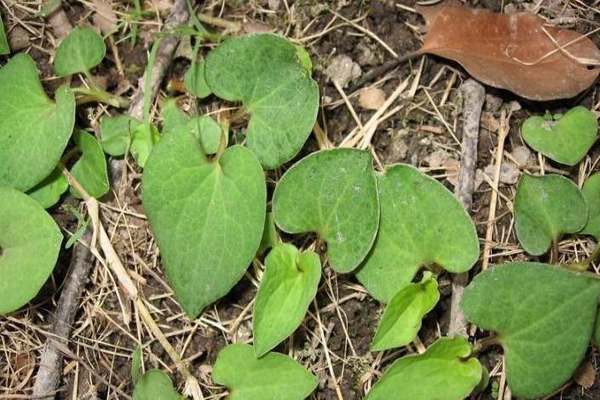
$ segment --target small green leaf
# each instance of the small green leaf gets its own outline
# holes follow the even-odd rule
[[[571,166],[581,161],[596,140],[598,128],[595,115],[584,107],[579,106],[572,109],[562,116],[554,116],[555,120],[537,116],[527,118],[522,127],[523,138],[528,145],[556,162]]]
[[[384,303],[388,303],[398,291],[411,282],[420,267],[436,264],[453,273],[465,272],[475,264],[479,255],[478,239],[474,224],[461,203],[442,184],[409,165],[398,164],[387,168],[386,172],[378,177],[381,209],[381,222],[378,235],[372,250],[362,266],[357,272],[357,278],[367,289],[372,296]]]
[[[579,232],[585,226],[588,214],[586,202],[581,192],[573,182],[566,178],[558,175],[551,175],[535,177],[524,173],[517,187],[515,198],[515,227],[518,240],[522,247],[529,253],[535,256],[545,254],[553,242],[557,242],[563,234]]]
[[[277,185],[273,197],[273,213],[276,224],[285,232],[294,233],[317,232],[320,238],[327,242],[327,255],[331,267],[338,272],[349,272],[356,268],[368,254],[377,233],[379,222],[379,210],[376,179],[372,167],[372,158],[370,152],[347,148],[339,148],[314,152],[287,170]]]
[[[209,304],[226,294],[241,277],[255,255],[262,237],[266,208],[266,186],[264,173],[256,157],[244,147],[234,146],[224,151],[219,160],[207,160],[196,138],[185,129],[179,129],[163,137],[150,156],[143,175],[142,200],[153,232],[160,250],[168,278],[179,301],[189,317],[194,318]]]
[[[245,344],[232,344],[220,350],[213,371],[213,381],[218,384],[227,386],[230,392],[228,400],[302,400],[311,394],[318,385],[318,380],[300,364],[285,355],[277,353],[270,353],[259,359],[255,358],[252,347]]]
[[[137,163],[140,167],[144,168],[146,162],[154,147],[161,139],[160,133],[154,125],[150,123],[145,123],[137,126],[132,132],[132,136],[130,148],[130,151]]]
[[[112,117],[106,117],[102,118],[100,127],[101,135],[101,143],[104,150],[109,155],[117,157],[125,154],[127,150],[134,132],[141,124],[138,120],[127,115],[117,115]]]
[[[588,220],[584,228],[581,233],[594,236],[597,242],[600,242],[600,173],[596,173],[587,179],[582,189],[582,193],[586,200],[588,207]]]
[[[135,349],[132,355],[131,370],[131,375],[133,384],[136,385],[140,376],[142,364],[142,347],[138,344]]]
[[[255,34],[226,40],[206,57],[205,78],[213,93],[219,97],[231,101],[241,101],[244,107],[251,116],[247,129],[247,145],[257,156],[265,168],[273,169],[290,160],[299,152],[311,132],[317,117],[319,102],[318,84],[311,79],[298,57],[296,47],[284,38],[270,34]]]
[[[36,186],[28,191],[27,194],[38,202],[44,208],[50,208],[58,202],[62,194],[67,191],[69,185],[67,180],[59,168],[55,168],[52,173]]]
[[[9,54],[10,52],[10,48],[6,38],[3,21],[2,22],[2,18],[0,15],[0,54],[4,55],[5,54]]]
[[[54,62],[55,70],[58,76],[64,77],[78,73],[88,73],[91,69],[99,64],[105,58],[106,49],[103,38],[97,32],[90,28],[79,26],[72,30],[66,38],[61,42],[56,51]]]
[[[100,198],[109,191],[110,187],[108,176],[106,160],[103,150],[100,144],[93,135],[81,130],[76,130],[73,136],[77,147],[82,153],[81,158],[76,162],[71,170],[72,175],[82,186],[89,195],[96,198]],[[81,195],[75,188],[71,187],[70,192],[75,198],[81,198]]]
[[[58,163],[72,133],[75,117],[75,98],[69,87],[61,86],[56,93],[56,103],[52,102],[46,95],[38,77],[35,64],[29,55],[19,54],[12,58],[0,71],[0,143],[0,186],[10,186],[22,191],[29,190],[46,178],[54,169]]]
[[[261,357],[283,341],[298,328],[302,322],[309,306],[316,294],[321,275],[321,264],[318,255],[311,251],[300,253],[297,248],[289,244],[281,244],[274,247],[266,258],[266,268],[259,287],[254,307],[254,350],[257,357]]]
[[[436,280],[429,273],[420,283],[407,285],[396,294],[389,303],[386,308],[376,332],[371,349],[373,351],[380,351],[407,345],[413,341],[421,327],[422,320],[425,315],[432,310],[439,299],[438,285]]]
[[[211,90],[207,84],[205,77],[205,61],[198,62],[193,62],[187,71],[184,76],[184,84],[187,91],[192,94],[199,98],[206,98],[211,94]]]
[[[166,99],[162,105],[163,128],[162,130],[163,136],[175,130],[181,126],[185,126],[190,119],[179,107],[176,99]]]
[[[467,397],[480,382],[482,378],[482,367],[478,360],[473,358],[465,359],[471,355],[471,347],[463,337],[458,338],[441,338],[429,347],[425,353],[418,355],[412,355],[401,358],[385,371],[383,375],[368,394],[365,400],[461,400]]]
[[[23,193],[9,187],[0,187],[0,253],[0,314],[6,314],[18,309],[35,297],[40,289],[51,274],[57,260],[62,240],[62,235],[59,228],[50,215],[42,208],[38,202]]]
[[[528,398],[544,397],[551,394],[570,379],[585,355],[592,332],[596,315],[597,303],[600,292],[600,282],[569,271],[561,267],[536,263],[515,263],[496,267],[479,274],[464,292],[462,307],[469,321],[484,329],[495,331],[504,349],[508,382],[514,396]]]
[[[265,253],[265,251],[276,246],[279,242],[279,238],[278,234],[276,230],[273,216],[273,212],[267,212],[265,220],[265,225],[260,245],[257,254],[261,255]]]
[[[146,372],[137,382],[133,395],[133,400],[187,400],[187,397],[182,396],[175,390],[169,377],[163,372],[157,369],[153,369]]]

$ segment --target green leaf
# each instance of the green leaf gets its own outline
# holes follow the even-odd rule
[[[189,317],[194,318],[209,304],[226,294],[241,277],[255,255],[262,237],[266,208],[266,186],[264,173],[256,157],[244,147],[234,146],[224,151],[219,160],[213,161],[207,160],[196,138],[185,129],[179,129],[162,139],[151,154],[143,174],[142,199],[153,232],[160,250],[168,278],[179,301]]]
[[[10,52],[10,48],[6,38],[5,30],[4,29],[4,25],[1,16],[0,17],[0,54],[9,54]]]
[[[309,232],[317,232],[320,238],[327,242],[327,255],[331,267],[338,272],[350,272],[362,262],[371,248],[377,232],[379,223],[379,210],[376,179],[372,167],[372,158],[370,152],[347,148],[338,148],[315,152],[306,157],[287,170],[277,185],[273,197],[273,211],[275,222],[283,231],[294,234]]]
[[[132,383],[136,386],[139,379],[141,371],[142,363],[142,347],[138,344],[135,349],[132,355],[131,370]]]
[[[27,191],[45,179],[56,167],[72,133],[75,117],[75,98],[69,87],[61,86],[56,93],[56,103],[52,102],[46,95],[38,77],[35,64],[29,55],[19,54],[11,59],[0,71],[0,144],[0,186],[10,186],[22,191]]]
[[[275,247],[279,242],[279,238],[278,234],[276,230],[273,216],[273,212],[267,212],[265,220],[265,226],[263,232],[263,234],[259,248],[257,252],[260,255],[264,254],[267,249]]]
[[[581,161],[596,140],[598,128],[595,115],[585,107],[579,106],[572,109],[565,114],[554,119],[538,116],[530,117],[523,123],[522,130],[523,138],[528,145],[556,162],[571,166]]]
[[[184,84],[187,91],[192,94],[199,98],[206,98],[211,94],[211,90],[208,85],[205,78],[205,61],[198,62],[193,62],[187,71],[184,76]]]
[[[133,395],[133,400],[187,400],[187,397],[182,396],[175,390],[169,377],[163,372],[157,369],[153,369],[146,372],[137,382]]]
[[[257,357],[261,357],[279,344],[295,331],[302,322],[310,304],[315,297],[321,276],[321,263],[318,255],[311,251],[300,253],[297,248],[289,244],[281,244],[274,247],[266,258],[266,267],[258,291],[254,307],[253,323],[254,327],[254,350]]]
[[[227,386],[230,392],[228,400],[302,400],[311,394],[318,385],[318,380],[300,364],[285,355],[277,353],[270,353],[259,359],[255,358],[252,347],[245,344],[232,344],[220,350],[213,371],[213,381],[218,384]]]
[[[478,360],[473,358],[465,360],[471,354],[471,347],[463,337],[457,338],[441,338],[429,347],[425,353],[418,355],[412,355],[401,358],[385,371],[383,375],[368,394],[365,400],[461,400],[467,397],[482,379],[482,367]]]
[[[598,311],[596,314],[596,318],[593,331],[592,338],[593,342],[597,347],[600,346],[600,318],[598,318]]]
[[[100,144],[93,135],[81,130],[76,130],[73,136],[77,147],[82,153],[81,158],[76,162],[71,170],[72,175],[82,186],[89,195],[96,198],[100,198],[109,191],[110,187],[105,156],[102,148]],[[70,192],[75,198],[81,198],[81,194],[75,188],[71,187]]]
[[[44,18],[50,15],[55,11],[57,10],[57,8],[61,6],[61,0],[46,0],[48,1],[44,1],[39,12],[34,16],[38,18],[42,17]]]
[[[166,99],[162,105],[163,128],[162,131],[163,135],[167,134],[182,126],[186,125],[190,119],[179,107],[176,99]]]
[[[219,97],[231,101],[241,101],[245,109],[251,116],[247,129],[247,145],[256,155],[265,168],[273,169],[290,160],[299,152],[313,128],[317,115],[319,103],[319,93],[317,83],[311,79],[298,57],[296,47],[284,38],[270,34],[255,34],[226,40],[206,57],[205,78],[213,93]]]
[[[465,272],[475,264],[479,255],[478,239],[474,224],[461,203],[442,184],[409,165],[398,164],[387,168],[386,173],[378,176],[381,210],[381,222],[378,235],[372,250],[362,266],[357,272],[357,278],[367,289],[372,296],[384,303],[388,303],[398,291],[411,282],[420,267],[436,264],[453,273]]]
[[[495,331],[504,349],[508,383],[514,397],[537,398],[549,395],[570,379],[585,355],[596,315],[597,302],[600,294],[600,282],[569,271],[561,267],[536,263],[514,263],[493,268],[478,275],[464,292],[462,307],[469,321],[484,329]]]
[[[19,191],[6,187],[0,187],[0,253],[0,314],[6,314],[18,309],[35,297],[52,272],[58,257],[62,238],[60,230],[50,215],[33,199]]]
[[[582,193],[588,205],[588,219],[584,228],[581,233],[594,236],[597,242],[600,242],[600,173],[596,173],[587,179],[582,189]]]
[[[533,255],[542,255],[548,250],[553,242],[557,242],[563,234],[579,232],[585,226],[588,214],[586,202],[581,192],[573,182],[566,178],[558,175],[551,175],[535,177],[527,174],[523,174],[518,184],[514,204],[516,234],[520,244],[527,252]]]
[[[117,157],[122,156],[126,153],[134,132],[141,124],[138,120],[127,115],[118,115],[111,117],[102,117],[100,128],[101,134],[101,143],[104,150],[109,155]]]
[[[79,26],[70,32],[68,36],[61,42],[56,51],[54,62],[55,70],[58,76],[64,77],[78,73],[83,73],[87,74],[91,69],[99,64],[105,58],[106,49],[103,38],[97,32],[90,28]]]
[[[137,126],[132,132],[132,136],[130,148],[130,151],[137,163],[140,167],[144,168],[146,161],[156,145],[161,139],[160,133],[154,125],[150,123],[145,123]]]
[[[372,351],[380,351],[407,345],[413,341],[421,327],[422,320],[425,315],[433,309],[439,299],[438,285],[436,280],[429,273],[421,282],[416,284],[412,283],[406,286],[397,293],[388,304],[385,310],[376,332],[371,348]]]
[[[41,182],[33,188],[28,191],[27,194],[38,202],[44,208],[49,208],[56,204],[59,201],[62,194],[67,191],[69,185],[67,180],[59,168],[55,168],[48,177],[47,177]]]

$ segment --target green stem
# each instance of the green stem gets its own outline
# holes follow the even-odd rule
[[[600,258],[600,243],[598,243],[596,247],[593,251],[590,256],[580,262],[567,265],[567,268],[570,269],[577,271],[586,271],[593,262]]]
[[[482,339],[474,344],[472,348],[471,355],[470,353],[469,357],[476,357],[482,352],[486,350],[490,347],[494,345],[498,345],[501,343],[500,342],[497,336],[493,335],[487,337]]]
[[[85,89],[87,88],[72,88],[73,92],[77,94],[83,95],[77,98],[77,104],[86,104],[92,102],[99,102],[118,108],[127,108],[131,102],[129,100],[122,97],[107,92],[99,88]]]

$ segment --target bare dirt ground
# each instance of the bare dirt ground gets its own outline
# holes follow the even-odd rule
[[[216,33],[234,25],[246,32],[267,31],[279,33],[304,46],[312,57],[315,79],[320,85],[322,104],[318,120],[329,142],[338,146],[359,124],[365,124],[376,112],[360,105],[358,91],[335,87],[324,72],[339,55],[346,55],[361,74],[396,56],[418,49],[423,19],[412,10],[415,0],[378,1],[338,0],[215,0],[193,2],[199,13],[218,18],[205,26]],[[104,223],[122,260],[131,271],[155,320],[198,379],[207,399],[223,398],[226,390],[213,384],[210,373],[218,351],[230,342],[252,342],[251,308],[261,268],[251,268],[230,294],[206,310],[200,318],[190,322],[176,302],[165,280],[157,250],[148,227],[139,195],[141,171],[128,162],[122,187],[102,200]],[[440,277],[441,301],[425,321],[417,343],[402,350],[371,353],[368,349],[383,307],[369,296],[352,275],[338,275],[326,267],[316,301],[299,330],[276,350],[290,355],[310,369],[321,382],[312,399],[336,399],[338,389],[346,400],[361,399],[391,361],[408,352],[420,351],[447,331],[451,277]],[[438,179],[453,191],[459,165],[462,103],[459,87],[468,76],[459,65],[436,57],[417,58],[364,86],[383,90],[387,98],[407,76],[411,86],[380,118],[372,143],[379,166],[400,162],[415,165]],[[108,270],[95,262],[79,305],[63,368],[59,399],[124,399],[133,392],[130,374],[131,354],[138,343],[142,345],[144,365],[169,371],[179,389],[184,382],[165,352],[142,323],[136,309],[119,301],[120,287]],[[559,111],[581,104],[598,112],[600,101],[597,84],[573,100],[539,104],[488,87],[478,150],[477,169],[481,182],[476,191],[472,211],[480,239],[486,236],[493,173],[487,167],[496,161],[499,129],[509,129],[502,156],[507,169],[502,171],[489,263],[531,259],[519,248],[514,232],[512,204],[519,172],[543,170],[568,176],[580,183],[593,172],[600,170],[600,148],[597,143],[581,168],[567,168],[525,153],[519,127],[527,116],[547,110]],[[54,274],[37,298],[28,307],[0,319],[0,399],[29,398],[38,362],[69,265],[70,251],[64,250]],[[133,1],[111,1],[120,26],[108,43],[107,58],[95,72],[108,91],[131,95],[146,65],[148,51],[170,11],[172,0],[143,0],[145,15],[137,21],[132,20]],[[51,64],[57,40],[45,19],[37,17],[40,0],[0,0],[5,26],[12,46],[33,55],[49,92],[59,85]],[[468,0],[467,5],[508,12],[527,9],[553,21],[565,21],[567,26],[586,34],[600,25],[600,5],[597,1],[567,0]],[[190,38],[183,38],[178,55],[171,65],[151,113],[159,126],[163,98],[178,96],[184,109],[193,110],[195,98],[166,90],[168,81],[181,80],[189,65]],[[501,350],[494,348],[481,358],[491,372],[490,386],[477,399],[507,398]],[[93,25],[97,7],[94,1],[62,1],[71,24]],[[592,376],[593,386],[584,388],[573,381],[551,399],[600,399],[600,381]],[[97,131],[100,116],[117,112],[111,108],[94,104],[78,110],[77,125]],[[50,211],[67,236],[78,228],[76,219],[64,204]],[[571,259],[591,248],[591,242],[575,240],[561,243],[560,259]],[[223,103],[213,98],[196,103],[202,113],[218,114]],[[598,349],[590,348],[586,363],[598,371]],[[299,158],[322,145],[312,136]],[[270,191],[284,168],[268,174]],[[315,240],[313,235],[302,237],[296,244],[307,247]],[[135,46],[130,39],[134,24],[139,28]],[[515,109],[503,128],[501,115]],[[204,55],[214,45],[209,43],[200,48]],[[63,202],[84,210],[74,199]],[[132,315],[129,325],[124,322],[124,314]],[[599,34],[590,36],[599,45]]]

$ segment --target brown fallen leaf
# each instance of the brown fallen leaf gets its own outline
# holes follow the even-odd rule
[[[96,12],[93,17],[93,21],[95,26],[99,28],[104,35],[111,33],[116,30],[117,26],[117,18],[112,6],[111,3],[104,0],[93,0],[93,5]]]
[[[372,87],[361,90],[359,93],[359,104],[362,108],[370,110],[377,110],[382,107],[385,102],[386,98],[385,92],[381,89]]]
[[[590,39],[573,31],[560,29],[545,25],[545,20],[530,13],[500,14],[456,5],[452,2],[445,2],[434,6],[420,6],[416,9],[426,19],[427,31],[422,48],[418,50],[418,54],[434,54],[458,62],[475,78],[491,86],[509,90],[525,98],[542,101],[573,97],[592,85],[600,73],[600,51]]]

